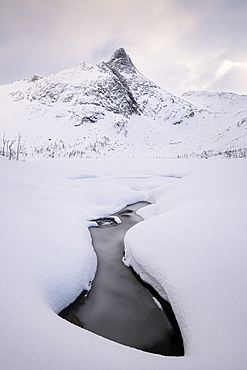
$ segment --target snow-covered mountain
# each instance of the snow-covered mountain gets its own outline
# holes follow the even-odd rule
[[[34,76],[30,78],[0,87],[0,134],[2,139],[2,151],[6,153],[12,150],[13,157],[17,153],[34,157],[82,157],[86,158],[109,157],[140,157],[159,158],[185,156],[195,156],[215,154],[219,152],[231,151],[240,156],[246,152],[247,144],[247,97],[228,93],[189,92],[177,97],[167,92],[142,75],[135,67],[123,48],[119,48],[108,61],[95,65],[82,63],[70,69],[56,73],[48,77]]]

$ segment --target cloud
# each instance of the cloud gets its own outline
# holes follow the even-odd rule
[[[218,69],[215,74],[215,78],[210,85],[210,88],[215,91],[225,91],[236,92],[246,94],[247,69],[247,62],[237,62],[226,60],[221,63]]]
[[[231,70],[234,69],[239,68],[239,67],[247,70],[247,61],[246,63],[236,62],[228,60],[225,60],[225,61],[221,63],[219,69],[216,71],[215,76],[216,81],[218,81]]]

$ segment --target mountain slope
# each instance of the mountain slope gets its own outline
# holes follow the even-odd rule
[[[30,157],[67,157],[76,156],[83,157],[116,156],[129,158],[136,157],[174,157],[186,155],[198,155],[205,150],[221,150],[246,148],[246,123],[238,124],[247,117],[247,96],[226,95],[219,110],[218,97],[212,95],[210,102],[206,93],[186,93],[180,97],[170,94],[143,76],[135,67],[123,48],[119,48],[108,61],[95,65],[82,63],[70,69],[56,73],[47,77],[36,76],[7,85],[0,86],[0,135],[5,139],[5,153],[12,140],[20,134],[23,150]],[[234,101],[235,110],[228,110],[229,100]],[[12,151],[16,150],[17,141],[12,146]],[[231,126],[231,131],[224,132]]]

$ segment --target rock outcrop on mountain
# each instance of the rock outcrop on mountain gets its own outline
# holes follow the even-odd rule
[[[119,48],[108,61],[93,65],[82,63],[70,69],[45,77],[35,75],[30,78],[0,87],[0,134],[4,138],[2,151],[6,151],[7,146],[16,138],[16,142],[12,146],[13,152],[19,135],[25,143],[25,152],[28,157],[66,157],[70,156],[89,157],[111,156],[118,157],[142,157],[161,158],[193,155],[197,156],[206,151],[211,151],[215,153],[220,151],[245,149],[246,137],[247,97],[226,93],[213,96],[205,92],[198,93],[188,92],[179,97],[167,92],[145,77],[138,71],[123,48]],[[229,100],[233,108],[229,111]]]

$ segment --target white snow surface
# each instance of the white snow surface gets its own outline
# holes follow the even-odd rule
[[[247,162],[243,160],[212,159],[204,160],[58,160],[15,162],[0,158],[1,178],[1,232],[0,236],[1,244],[1,324],[0,361],[2,370],[57,369],[117,370],[132,369],[155,370],[178,369],[245,369],[247,361],[246,345],[247,333],[246,309],[247,305],[246,289],[247,277],[246,267],[247,215]],[[126,265],[132,265],[142,278],[153,285],[161,295],[168,298],[175,312],[184,339],[185,356],[179,358],[162,356],[144,352],[115,343],[73,325],[59,317],[57,313],[74,300],[83,289],[89,289],[96,270],[97,262],[87,227],[92,219],[112,214],[126,205],[145,199],[153,204],[138,211],[145,220],[131,228],[125,237]]]

